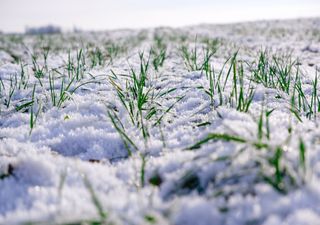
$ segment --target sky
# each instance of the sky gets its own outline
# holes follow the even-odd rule
[[[23,32],[26,27],[36,27],[50,24],[59,26],[66,30],[71,30],[75,28],[86,30],[100,30],[126,28],[143,28],[161,26],[170,26],[175,27],[180,26],[193,25],[203,23],[228,23],[245,21],[310,17],[320,17],[320,0],[159,0],[155,1],[149,0],[0,0],[0,31],[9,32]]]

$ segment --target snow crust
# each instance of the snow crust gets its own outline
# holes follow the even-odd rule
[[[161,105],[165,108],[173,104],[178,96],[184,96],[165,117],[161,125],[163,136],[158,127],[153,127],[149,123],[150,139],[145,143],[140,130],[132,126],[129,118],[107,77],[113,71],[119,74],[128,72],[130,67],[139,68],[138,52],[142,50],[148,51],[155,32],[187,36],[191,47],[195,36],[220,39],[222,43],[212,61],[215,68],[221,68],[228,55],[240,48],[239,57],[244,60],[252,60],[258,50],[266,48],[273,52],[286,51],[299,59],[304,76],[306,94],[317,69],[320,65],[320,19],[262,22],[227,25],[205,25],[176,29],[164,28],[144,30],[129,30],[95,33],[57,34],[55,41],[53,36],[44,36],[42,43],[37,36],[19,36],[23,41],[24,45],[15,42],[4,34],[0,36],[1,49],[9,45],[10,52],[0,50],[0,77],[7,89],[10,84],[10,74],[21,73],[21,68],[11,55],[20,55],[27,62],[26,71],[32,75],[32,63],[29,51],[34,51],[45,42],[51,43],[56,50],[49,54],[48,65],[52,68],[60,68],[68,58],[67,48],[74,49],[88,42],[100,47],[108,40],[124,42],[128,40],[142,40],[127,50],[127,54],[115,58],[113,64],[95,67],[85,72],[85,79],[96,76],[100,83],[91,83],[77,90],[62,108],[49,106],[41,113],[30,135],[29,113],[15,111],[13,106],[8,108],[1,106],[0,127],[0,174],[10,174],[0,180],[0,224],[47,223],[65,223],[100,218],[85,181],[87,178],[109,219],[116,224],[150,224],[149,216],[155,224],[198,225],[222,224],[231,225],[243,224],[284,225],[314,225],[320,223],[320,134],[319,119],[310,120],[302,116],[302,122],[298,121],[288,109],[285,94],[282,99],[274,98],[279,92],[257,84],[253,102],[248,113],[240,112],[229,106],[225,105],[212,109],[209,96],[198,86],[208,86],[208,81],[202,71],[187,71],[181,58],[176,50],[176,44],[168,42],[168,57],[160,71],[150,70],[150,85],[162,90],[177,89],[160,100]],[[264,181],[254,182],[259,173],[253,162],[261,153],[249,148],[231,163],[214,159],[236,154],[243,146],[230,142],[210,142],[196,151],[184,150],[212,133],[231,133],[252,140],[256,138],[257,120],[266,94],[268,107],[275,109],[270,118],[271,143],[275,145],[284,143],[289,135],[287,126],[292,125],[293,132],[290,143],[286,145],[288,161],[296,162],[299,156],[298,141],[302,137],[306,145],[308,174],[304,183],[284,194],[280,193]],[[111,106],[116,108],[127,133],[139,149],[130,158],[122,139],[107,116]],[[20,99],[31,95],[32,87],[14,93],[12,105],[18,104]],[[144,187],[140,182],[142,160],[141,153],[146,154],[145,181]],[[181,179],[187,175],[197,184],[195,188],[184,188]],[[156,175],[161,178],[161,184],[156,186],[147,182]],[[223,177],[232,177],[238,174],[240,180],[234,184],[234,179],[223,181]],[[225,92],[230,94],[232,86],[228,82]],[[44,81],[44,89],[49,88],[49,82]],[[196,126],[207,122],[211,124],[204,126]],[[31,75],[30,81],[37,81]]]

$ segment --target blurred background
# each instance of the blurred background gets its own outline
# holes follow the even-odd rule
[[[227,23],[258,20],[281,19],[312,17],[320,16],[320,0],[270,0],[266,1],[252,0],[162,0],[155,1],[149,0],[105,0],[0,0],[0,31],[7,32],[24,32],[27,28],[45,26],[50,24],[60,27],[65,31],[74,29],[87,30],[100,30],[126,28],[143,28],[159,26],[169,26],[173,27],[198,24],[203,23]]]

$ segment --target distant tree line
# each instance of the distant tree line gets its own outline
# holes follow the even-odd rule
[[[35,27],[27,27],[25,31],[26,34],[32,34],[30,35],[39,34],[54,34],[61,33],[62,31],[60,27],[52,25],[45,25],[47,26]]]

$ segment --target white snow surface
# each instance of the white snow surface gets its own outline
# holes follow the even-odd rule
[[[311,83],[320,64],[320,19],[306,19],[300,20],[260,22],[225,25],[202,25],[177,29],[165,28],[142,30],[123,30],[93,33],[70,33],[39,36],[35,35],[0,35],[0,78],[3,83],[0,114],[0,224],[63,224],[99,219],[99,214],[86,180],[107,215],[107,221],[116,224],[155,224],[198,225],[224,224],[228,225],[249,224],[320,225],[320,132],[318,115],[309,119],[301,114],[301,123],[289,110],[290,101],[288,95],[280,91],[257,84],[253,101],[248,112],[240,112],[230,105],[210,107],[210,98],[199,86],[208,87],[209,83],[203,71],[188,71],[178,51],[178,39],[185,39],[192,49],[196,36],[199,43],[202,38],[217,39],[221,43],[210,63],[219,71],[229,56],[239,49],[239,59],[252,62],[260,49],[267,49],[271,52],[288,52],[299,61],[306,95],[311,97]],[[33,76],[31,55],[40,51],[42,46],[51,46],[47,61],[48,68],[62,71],[62,76],[67,76],[65,67],[70,49],[70,56],[76,59],[77,49],[103,48],[112,41],[128,48],[109,63],[85,68],[83,81],[87,81],[94,77],[97,82],[82,86],[60,108],[50,105],[49,72],[45,73],[42,87],[38,84],[35,93],[41,97],[43,109],[39,114],[34,128],[30,132],[30,113],[14,110],[24,98],[30,99],[34,84],[39,81]],[[145,141],[139,129],[132,125],[129,117],[109,79],[113,72],[117,74],[130,74],[130,68],[139,69],[139,52],[143,51],[147,54],[156,34],[163,35],[167,41],[167,58],[158,72],[150,66],[147,84],[161,91],[176,89],[158,100],[162,108],[166,109],[176,102],[177,97],[183,97],[164,117],[160,126],[152,126],[152,121],[145,121],[151,136]],[[306,173],[302,177],[300,173],[296,174],[297,182],[287,193],[281,193],[261,178],[261,171],[273,174],[272,168],[258,166],[254,163],[265,156],[265,150],[257,150],[252,147],[227,141],[211,141],[195,150],[185,150],[211,133],[226,133],[252,140],[257,138],[257,122],[263,101],[267,102],[265,108],[274,109],[270,118],[271,145],[281,145],[285,147],[285,162],[295,170],[299,162],[299,140],[303,138],[306,148]],[[21,73],[21,65],[14,57],[21,58],[25,73],[30,74],[29,85],[14,92],[9,108],[3,104],[10,88],[10,76]],[[127,134],[139,149],[129,156],[123,140],[109,118],[108,111],[115,108]],[[184,187],[181,183],[188,174],[196,183],[195,187]],[[144,185],[141,184],[141,170],[143,162],[141,155],[145,155],[145,166]],[[153,185],[148,181],[156,175],[162,179],[159,185]],[[239,151],[243,152],[231,161],[215,159],[221,157],[234,157]],[[228,81],[224,93],[231,93],[232,87]],[[120,84],[125,88],[125,76],[120,76]],[[39,64],[44,65],[43,59],[39,55]],[[207,122],[211,123],[204,126],[196,126]],[[292,133],[287,130],[291,125]],[[216,95],[215,102],[220,98]]]

